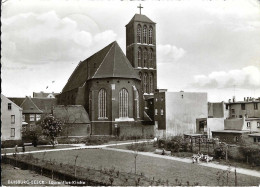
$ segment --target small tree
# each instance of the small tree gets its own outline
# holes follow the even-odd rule
[[[53,146],[54,148],[54,146],[56,142],[56,140],[55,142],[57,136],[61,133],[62,129],[62,124],[63,126],[62,120],[61,122],[58,118],[57,120],[54,116],[48,115],[50,116],[47,116],[43,119],[41,124],[43,132],[43,136],[44,135],[50,138],[51,142],[51,143]]]

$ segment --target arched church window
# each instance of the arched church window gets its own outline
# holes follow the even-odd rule
[[[120,90],[119,95],[119,116],[120,118],[127,117],[128,117],[128,91],[124,88]]]
[[[153,79],[153,74],[151,73],[149,77],[149,83],[150,93],[153,93],[154,92]]]
[[[138,25],[137,28],[137,43],[141,43],[141,25]]]
[[[151,26],[149,29],[149,44],[152,44],[153,42],[153,36],[152,38],[153,34],[153,28]]]
[[[92,91],[90,91],[89,94],[89,112],[91,118],[92,112]]]
[[[153,68],[154,64],[153,66],[153,51],[154,50],[150,49],[149,56],[149,67],[152,68]]]
[[[143,89],[144,93],[147,93],[148,91],[148,86],[147,81],[148,77],[147,73],[145,73],[143,79]]]
[[[147,69],[148,65],[147,54],[147,49],[144,49],[143,55],[144,63],[144,67],[146,67]]]
[[[145,25],[143,29],[143,43],[147,43],[147,26]]]
[[[139,104],[140,104],[139,99],[139,93],[137,89],[135,92],[136,93],[135,97],[136,103],[136,117],[139,118],[140,117],[140,113]]]
[[[138,48],[138,67],[142,67],[142,62],[141,64],[142,60],[142,52],[140,48]]]
[[[102,90],[101,88],[98,94],[98,116],[99,118],[103,118],[107,117],[106,114],[106,90],[102,88]]]

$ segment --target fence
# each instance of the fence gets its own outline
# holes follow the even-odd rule
[[[69,165],[71,164],[58,163],[54,160],[50,161],[46,160],[42,160],[32,157],[32,155],[17,155],[13,157],[4,155],[6,156],[2,156],[2,162],[8,164],[18,167],[22,169],[32,170],[42,175],[50,178],[54,180],[65,182],[64,184],[76,185],[81,186],[108,186],[115,185],[120,186],[124,185],[128,186],[132,186],[136,185],[141,186],[149,186],[153,184],[163,185],[166,182],[162,181],[155,181],[154,179],[150,179],[142,174],[138,174],[123,172],[116,171],[115,168],[110,169],[102,168],[100,169],[88,168],[77,166]]]
[[[54,180],[60,181],[64,181],[66,185],[67,184],[81,186],[108,186],[112,184],[110,183],[96,181],[82,177],[82,175],[84,171],[80,170],[78,171],[80,175],[76,176],[66,173],[66,169],[62,172],[55,169],[48,168],[48,167],[51,163],[48,161],[44,161],[47,163],[42,163],[46,165],[46,167],[31,163],[19,160],[15,158],[4,156],[2,158],[2,162],[8,164],[18,167],[25,170],[31,170],[36,172],[37,173],[50,178]],[[69,166],[64,166],[67,167]]]

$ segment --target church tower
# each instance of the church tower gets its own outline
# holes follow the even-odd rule
[[[141,14],[141,5],[137,8],[140,8],[140,14],[135,14],[134,16],[126,26],[126,55],[128,59],[132,65],[139,75],[141,82],[142,90],[145,95],[153,95],[156,88],[157,90],[157,75],[156,52],[156,23],[151,20],[146,16]]]

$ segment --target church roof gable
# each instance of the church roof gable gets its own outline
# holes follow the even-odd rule
[[[108,78],[112,77],[125,78],[134,78],[140,80],[139,76],[137,74],[128,60],[119,46],[116,41],[113,44],[113,45],[107,54],[92,78]]]
[[[134,16],[127,25],[133,22],[142,22],[151,23],[155,24],[155,22],[154,22],[146,16],[142,14],[135,14]]]
[[[70,77],[68,81],[64,87],[62,91],[63,92],[69,91],[79,87],[82,87],[89,77],[95,73],[94,68],[95,64],[97,66],[101,63],[113,44],[112,42],[111,44],[110,44],[101,50],[91,56],[85,60],[79,63],[78,65]]]

